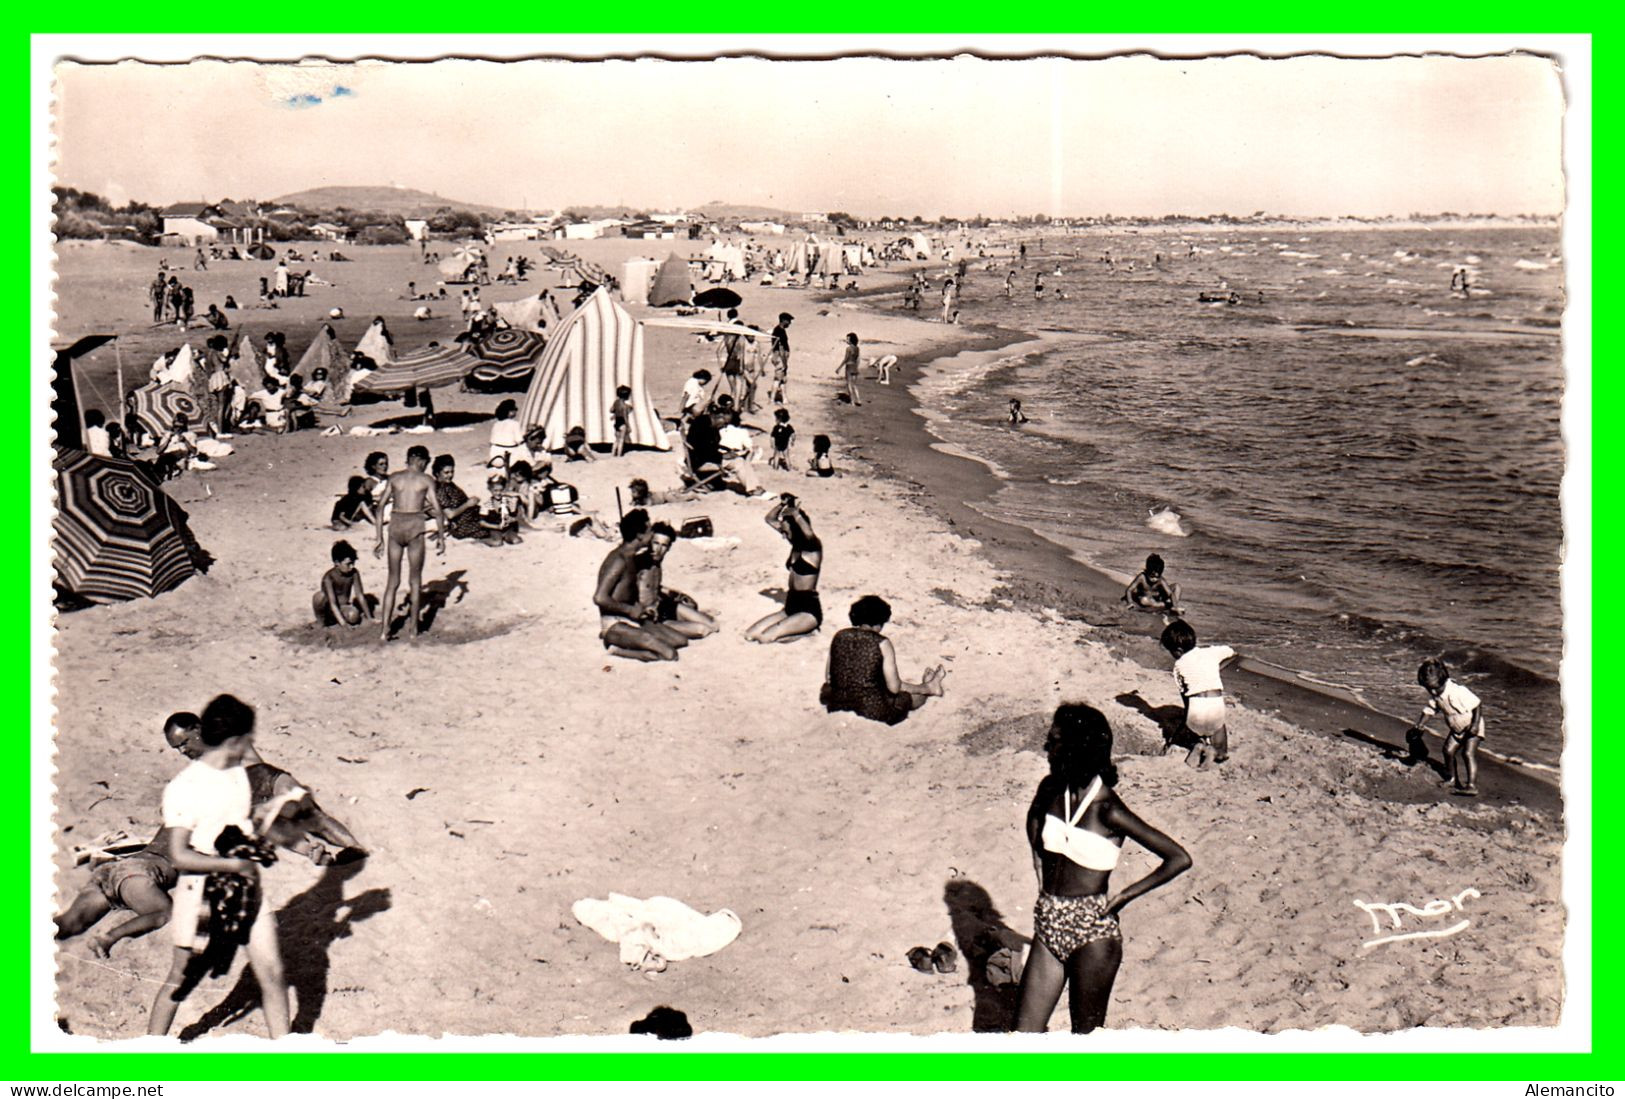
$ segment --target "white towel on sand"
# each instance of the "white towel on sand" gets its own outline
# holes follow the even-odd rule
[[[674,961],[714,954],[733,941],[742,930],[741,920],[732,910],[723,909],[706,916],[673,898],[657,896],[644,900],[611,892],[607,901],[591,898],[576,901],[571,912],[579,922],[608,940],[619,943],[622,963],[637,965],[650,953]]]

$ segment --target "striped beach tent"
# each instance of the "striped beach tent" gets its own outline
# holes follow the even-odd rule
[[[186,513],[142,468],[127,460],[97,457],[80,450],[63,449],[54,462],[59,506],[53,521],[56,586],[84,600],[105,603],[155,596],[180,585],[199,571],[199,562],[206,560],[186,527]]]
[[[460,382],[479,364],[479,360],[458,345],[424,349],[399,358],[375,370],[351,373],[351,392],[396,393],[419,388],[436,388]]]
[[[612,299],[607,288],[600,287],[550,333],[548,344],[518,412],[522,427],[542,426],[545,433],[545,446],[550,450],[563,449],[565,433],[573,426],[584,426],[589,444],[612,444],[615,436],[610,410],[618,386],[627,385],[632,391],[629,441],[634,445],[668,451],[671,445],[647,390],[644,373],[642,328],[632,315]]]
[[[228,361],[228,370],[234,380],[248,392],[252,393],[263,386],[265,379],[265,374],[252,340],[246,332],[238,330]]]

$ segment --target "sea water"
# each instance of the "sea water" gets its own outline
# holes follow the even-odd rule
[[[1079,558],[1126,580],[1152,551],[1164,557],[1201,637],[1360,692],[1377,709],[1412,717],[1425,699],[1414,678],[1421,659],[1438,655],[1484,702],[1493,750],[1555,765],[1563,744],[1558,677],[1563,641],[1560,599],[1563,364],[1558,331],[1564,299],[1557,228],[1161,233],[1052,237],[1033,243],[1006,299],[1003,262],[991,271],[973,257],[961,301],[962,319],[1045,333],[1044,343],[971,372],[945,366],[914,384],[934,435],[997,470],[1002,487],[983,507],[997,518],[1026,525],[1073,549]],[[1017,429],[1007,419],[1009,398],[1019,398],[1031,422]],[[1451,292],[1452,275],[1466,267],[1469,295]],[[1044,299],[1032,295],[1036,272],[1044,273]]]

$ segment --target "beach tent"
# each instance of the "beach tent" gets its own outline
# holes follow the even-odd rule
[[[246,332],[240,330],[237,335],[228,360],[228,370],[233,379],[250,394],[263,386],[265,375],[252,341]]]
[[[639,259],[627,260],[623,265],[621,280],[621,290],[623,301],[632,304],[647,304],[650,289],[660,265],[654,259]]]
[[[91,602],[104,603],[154,596],[174,588],[197,573],[206,559],[186,526],[186,512],[137,464],[128,460],[97,457],[75,448],[63,449],[53,463],[59,504],[53,520],[55,585],[74,596]]]
[[[55,349],[52,402],[55,436],[54,445],[59,449],[83,447],[83,415],[79,389],[79,380],[74,364],[77,359],[116,339],[114,335],[91,335]],[[118,421],[123,393],[115,393],[111,406],[103,410],[110,421]],[[102,396],[93,386],[93,393]]]
[[[382,367],[395,359],[391,341],[385,337],[386,326],[379,317],[371,323],[357,345],[356,350],[377,365]]]
[[[557,324],[560,318],[557,303],[550,293],[543,292],[547,295],[539,294],[512,301],[492,303],[492,309],[498,318],[510,328],[533,333],[544,333]]]
[[[924,234],[914,234],[911,239],[916,259],[928,259],[931,255],[930,241]]]
[[[831,242],[819,245],[819,260],[817,270],[821,273],[840,273],[843,269],[843,247],[836,243]]]
[[[323,368],[328,372],[328,395],[339,404],[349,401],[351,386],[350,357],[343,349],[330,325],[324,323],[319,326],[312,342],[294,368],[294,372],[302,376],[307,386],[312,382],[314,369]]]
[[[679,304],[687,304],[692,300],[693,288],[687,259],[672,253],[661,265],[653,281],[648,298],[648,304],[658,307]]]
[[[545,447],[550,450],[562,449],[566,432],[573,426],[584,426],[589,444],[610,444],[616,436],[610,412],[618,385],[631,388],[633,410],[628,422],[630,443],[667,451],[671,445],[645,385],[643,354],[643,331],[638,322],[601,287],[565,318],[550,335],[548,345],[520,407],[519,421],[524,429],[540,425],[545,431]]]
[[[864,263],[863,246],[859,245],[846,245],[843,250],[843,257],[848,270],[855,273],[860,271]]]

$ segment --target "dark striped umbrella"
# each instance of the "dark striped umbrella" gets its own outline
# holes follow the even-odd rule
[[[151,383],[133,390],[133,411],[137,419],[147,430],[160,439],[171,430],[177,414],[185,414],[192,425],[201,424],[204,415],[202,407],[193,395],[184,388],[174,383]],[[194,364],[194,370],[201,368]]]
[[[53,526],[57,585],[84,599],[103,603],[155,596],[176,587],[195,574],[200,553],[186,525],[186,512],[145,472],[131,461],[93,456],[81,450],[62,450],[54,462],[58,500]]]
[[[502,380],[518,380],[531,374],[546,348],[546,339],[537,333],[513,328],[497,329],[477,343],[470,344],[470,351],[480,362],[472,371],[474,378],[487,383]]]
[[[352,392],[397,393],[419,388],[435,388],[459,382],[481,362],[458,345],[421,350],[400,358],[376,370],[352,374]]]

